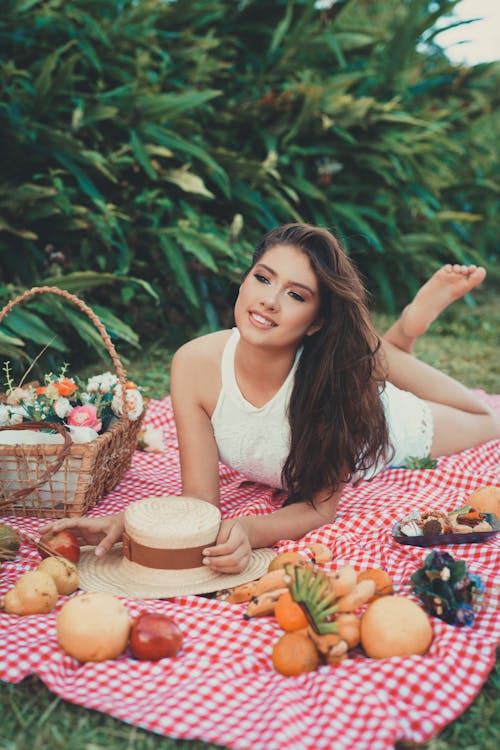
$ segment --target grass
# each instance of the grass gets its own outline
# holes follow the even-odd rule
[[[217,746],[195,741],[179,741],[156,735],[123,723],[106,715],[69,704],[50,693],[37,677],[30,677],[17,685],[0,683],[0,750],[47,750],[101,750],[214,750]],[[489,392],[500,393],[500,372],[498,368],[498,331],[500,327],[500,299],[490,292],[473,308],[462,302],[443,315],[417,345],[416,354],[425,361],[444,370],[470,387],[481,388]],[[397,743],[398,750],[486,750],[496,750],[500,745],[500,664],[498,660],[479,694],[468,709],[437,736],[425,744]],[[168,391],[170,357],[164,346],[157,342],[128,365],[129,376],[144,386],[147,395],[158,399]],[[388,316],[374,315],[378,327],[381,331],[392,322]]]

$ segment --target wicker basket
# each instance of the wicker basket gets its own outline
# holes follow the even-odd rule
[[[0,445],[0,515],[32,516],[46,518],[59,518],[69,516],[81,516],[91,508],[118,483],[130,465],[145,409],[139,418],[133,421],[128,418],[126,398],[122,416],[92,442],[74,445],[67,431],[60,425],[52,424],[53,428],[63,435],[64,443],[45,445]],[[0,323],[15,305],[34,295],[46,293],[58,295],[70,301],[86,314],[97,328],[111,357],[123,394],[125,394],[125,373],[112,342],[98,317],[82,300],[66,291],[55,287],[34,287],[7,304],[0,312]],[[41,425],[35,422],[26,422],[0,429],[33,429]]]

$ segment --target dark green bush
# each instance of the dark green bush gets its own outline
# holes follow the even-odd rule
[[[328,226],[338,233],[374,291],[375,301],[390,310],[442,261],[492,262],[497,232],[490,225],[499,191],[494,172],[498,157],[493,140],[484,141],[484,120],[499,101],[498,66],[453,67],[433,43],[432,29],[437,19],[451,11],[456,1],[392,0],[343,0],[320,12],[310,0],[176,0],[74,0],[8,0],[0,5],[0,179],[0,301],[47,278],[82,293],[104,313],[115,312],[114,335],[136,344],[133,329],[148,337],[163,331],[175,344],[194,331],[228,322],[233,285],[247,264],[252,244],[263,231],[288,220],[305,220]],[[0,350],[9,355],[32,351],[6,335],[30,341],[29,327],[7,321],[0,336]],[[42,301],[28,310],[53,322],[58,316]],[[68,346],[66,328],[55,326],[63,346]]]

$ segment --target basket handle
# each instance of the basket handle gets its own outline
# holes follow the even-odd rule
[[[48,293],[57,295],[71,302],[87,315],[98,331],[104,343],[114,365],[119,382],[121,386],[122,400],[122,415],[124,419],[128,420],[128,414],[129,406],[126,396],[126,383],[125,372],[111,339],[104,326],[98,317],[89,306],[76,296],[67,291],[56,287],[42,286],[31,288],[7,303],[0,312],[0,323],[10,312],[14,306],[35,295],[39,294]]]
[[[36,489],[46,483],[50,477],[59,470],[69,453],[72,446],[72,440],[70,435],[63,425],[57,423],[40,421],[33,421],[5,426],[0,426],[0,430],[31,430],[39,428],[44,429],[50,428],[55,430],[63,436],[64,441],[57,456],[57,460],[49,466],[36,483],[27,488],[21,489],[14,492],[7,498],[4,499],[0,498],[0,510],[9,507],[16,501],[22,500],[30,494]]]

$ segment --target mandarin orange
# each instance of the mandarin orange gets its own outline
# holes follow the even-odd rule
[[[312,671],[317,668],[319,661],[319,655],[315,645],[308,636],[300,632],[288,632],[281,636],[274,645],[271,658],[274,669],[281,674],[287,676],[293,676]]]
[[[285,591],[279,598],[274,609],[274,614],[278,623],[285,631],[290,632],[299,630],[307,627],[308,623],[306,615],[300,606],[292,597],[290,591]]]

